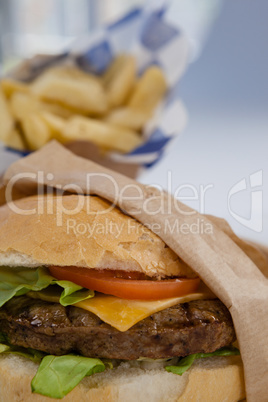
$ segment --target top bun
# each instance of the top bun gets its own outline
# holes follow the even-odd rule
[[[124,214],[117,208],[96,196],[71,195],[67,196],[53,196],[34,196],[21,199],[14,204],[6,204],[0,208],[0,265],[36,267],[42,265],[72,266],[101,269],[112,269],[141,272],[152,277],[178,276],[195,277],[196,275],[159,237],[134,219]]]

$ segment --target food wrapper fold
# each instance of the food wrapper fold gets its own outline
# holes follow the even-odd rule
[[[232,316],[238,340],[244,367],[247,396],[249,402],[264,401],[268,400],[268,292],[268,260],[260,251],[238,238],[224,220],[209,216],[202,215],[176,200],[170,195],[155,188],[146,186],[115,172],[80,157],[76,156],[56,142],[51,142],[42,149],[14,163],[6,172],[4,176],[4,184],[8,184],[12,178],[22,177],[17,183],[16,197],[20,197],[24,194],[36,193],[37,185],[45,185],[55,188],[67,188],[71,192],[77,192],[77,185],[86,194],[95,194],[117,205],[127,213],[149,227],[154,231],[155,224],[159,225],[162,230],[156,232],[167,245],[193,269],[228,308]],[[172,227],[177,219],[180,227],[195,225],[202,220],[204,225],[210,225],[211,230],[196,234],[190,231],[185,234],[179,231],[166,230],[168,224]],[[118,192],[124,191],[124,198],[119,201]],[[42,182],[38,173],[42,172]],[[90,174],[90,187],[87,181]],[[136,197],[138,187],[140,196]],[[159,210],[159,213],[152,213]]]

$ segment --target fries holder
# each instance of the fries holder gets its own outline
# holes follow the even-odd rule
[[[143,144],[129,154],[122,154],[111,152],[103,155],[94,144],[83,141],[76,141],[65,145],[76,154],[93,160],[93,161],[134,178],[138,176],[142,170],[150,168],[156,164],[186,126],[187,114],[183,105],[179,98],[178,83],[188,64],[190,56],[190,42],[181,29],[179,21],[170,18],[168,2],[162,1],[153,1],[143,7],[134,9],[112,24],[104,26],[98,31],[86,37],[78,38],[66,52],[56,55],[38,55],[20,64],[9,76],[20,80],[29,82],[49,67],[64,63],[71,63],[86,71],[92,72],[97,75],[102,74],[116,55],[122,53],[129,53],[134,55],[137,61],[139,75],[149,66],[155,64],[161,67],[168,83],[169,90],[166,97],[142,132]],[[4,152],[14,152],[6,148]],[[16,151],[19,156],[26,155]]]

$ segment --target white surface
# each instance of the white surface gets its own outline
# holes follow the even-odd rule
[[[180,186],[184,186],[179,195],[187,197],[183,202],[203,213],[215,215],[225,218],[231,225],[237,234],[264,244],[268,244],[268,160],[267,156],[268,144],[267,130],[268,126],[268,115],[253,115],[247,114],[236,115],[212,112],[209,117],[209,113],[198,115],[191,119],[188,128],[181,137],[177,139],[176,144],[157,166],[147,172],[140,178],[143,183],[156,183],[164,188],[168,188],[168,171],[171,172],[173,194]],[[263,206],[261,210],[259,203],[251,203],[251,193],[249,188],[232,196],[230,207],[232,212],[246,219],[252,217],[252,221],[245,224],[254,224],[258,226],[262,220],[262,230],[255,231],[238,222],[231,214],[228,205],[228,193],[235,184],[245,178],[249,186],[249,176],[258,171],[263,171],[263,184],[255,189],[263,192]],[[204,201],[202,205],[201,189],[210,186],[205,193]],[[194,196],[194,191],[198,192],[195,200],[189,199]]]

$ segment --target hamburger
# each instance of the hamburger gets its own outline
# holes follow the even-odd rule
[[[234,327],[229,311],[219,299],[209,291],[192,270],[151,230],[97,196],[67,195],[63,196],[32,196],[16,201],[15,208],[8,204],[0,207],[0,401],[46,401],[52,398],[68,401],[78,400],[115,401],[238,401],[245,397],[242,362],[238,350],[233,345],[236,339]]]

